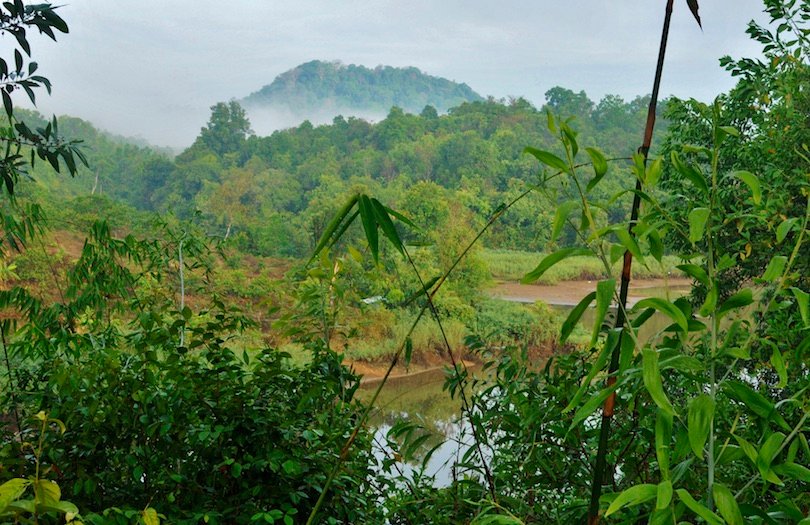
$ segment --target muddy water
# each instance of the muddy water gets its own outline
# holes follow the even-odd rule
[[[441,443],[424,467],[426,475],[435,476],[434,482],[435,486],[446,486],[451,482],[453,475],[452,466],[472,443],[468,427],[461,419],[460,401],[452,398],[443,388],[446,374],[441,370],[434,370],[413,375],[389,379],[376,402],[376,408],[371,423],[375,428],[376,454],[378,458],[396,457],[399,451],[387,445],[386,435],[396,422],[403,419],[422,426],[425,431],[433,435],[420,449],[422,454]],[[543,300],[565,316],[578,301],[591,290],[589,282],[574,282],[552,287],[545,287],[515,284],[501,285],[492,290],[492,295],[505,300],[528,303]],[[658,280],[637,288],[629,301],[632,305],[643,297],[667,297],[671,299],[688,292],[688,282],[665,282]],[[639,335],[641,341],[647,340],[670,324],[669,319],[656,313],[642,328]],[[403,475],[411,476],[414,470],[422,467],[419,452],[413,460],[396,463]],[[591,332],[596,312],[592,308],[585,312],[579,323],[587,334]],[[360,398],[369,399],[377,385],[374,381],[361,387]],[[615,315],[615,310],[608,315]]]

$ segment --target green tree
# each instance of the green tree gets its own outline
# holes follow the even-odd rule
[[[211,115],[206,126],[201,129],[198,140],[208,148],[219,156],[223,156],[227,153],[238,153],[244,145],[247,137],[253,133],[245,111],[237,101],[231,101],[227,103],[221,102],[211,107]]]

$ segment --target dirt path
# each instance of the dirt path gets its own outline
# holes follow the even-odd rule
[[[514,282],[507,282],[499,283],[488,291],[490,296],[513,302],[530,303],[540,300],[550,305],[569,306],[574,306],[586,295],[596,289],[597,281],[578,281],[563,281],[553,285],[526,285]],[[690,283],[688,279],[677,278],[679,279],[657,279],[635,280],[631,282],[628,298],[629,305],[649,296],[665,296],[668,290],[674,295],[681,295],[689,290]]]

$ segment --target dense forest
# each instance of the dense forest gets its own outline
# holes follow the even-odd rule
[[[469,86],[426,74],[416,68],[399,68],[388,66],[378,66],[372,69],[359,65],[314,60],[300,65],[277,76],[272,83],[249,95],[239,102],[258,118],[273,111],[297,117],[299,121],[339,114],[384,117],[394,105],[414,114],[427,105],[433,106],[441,113],[464,102],[483,100],[481,96],[473,91]]]
[[[67,39],[68,25],[55,6],[14,1],[0,5],[0,31],[14,38],[15,58],[0,57],[0,85],[5,109],[0,274],[0,523],[266,523],[473,524],[618,523],[810,524],[810,248],[810,27],[810,1],[763,0],[770,25],[750,24],[748,34],[762,46],[762,59],[722,57],[721,63],[739,83],[709,105],[695,100],[605,97],[599,101],[560,86],[548,91],[542,108],[522,99],[480,99],[469,88],[407,70],[307,63],[254,95],[288,93],[304,79],[308,86],[292,104],[334,104],[333,96],[374,100],[388,115],[376,123],[352,116],[316,126],[308,121],[266,136],[256,135],[244,106],[234,100],[216,103],[193,144],[177,155],[98,130],[90,123],[68,116],[50,120],[14,104],[51,86],[38,72],[25,29]],[[390,373],[437,362],[447,365],[443,395],[453,400],[458,436],[417,417],[393,419],[383,436],[370,421]],[[540,302],[524,306],[490,297],[486,290],[498,279],[545,283],[569,278],[594,280],[594,289],[563,314]],[[690,293],[626,302],[626,285],[641,276],[691,280]],[[439,483],[427,463],[445,441],[459,441],[446,483]],[[380,372],[381,380],[361,395],[360,364]],[[652,149],[637,146],[652,116],[659,117]],[[363,88],[385,78],[384,89],[370,96]],[[447,107],[420,99],[426,93],[442,97]],[[664,322],[641,336],[654,318]]]

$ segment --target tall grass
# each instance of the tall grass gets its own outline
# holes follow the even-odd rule
[[[517,281],[536,267],[547,254],[543,253],[496,249],[483,249],[480,256],[488,266],[493,279],[507,281]],[[561,264],[556,265],[547,271],[539,280],[538,284],[555,284],[561,281],[576,280],[595,280],[603,277],[603,264],[594,256],[577,256],[568,258]],[[675,267],[681,261],[675,256],[665,256],[661,264],[651,258],[647,261],[649,268],[645,267],[636,260],[633,266],[633,277],[641,279],[671,277],[683,277],[682,272]],[[621,260],[613,265],[613,276],[618,277],[621,270]]]

